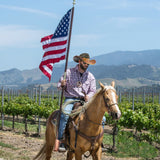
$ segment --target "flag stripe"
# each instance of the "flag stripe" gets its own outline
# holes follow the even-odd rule
[[[49,59],[45,61],[42,61],[40,65],[47,65],[49,63],[56,63],[60,61],[65,59],[65,55],[64,55],[60,57],[55,59],[53,58],[54,59]]]
[[[45,70],[50,74],[52,74],[53,65],[49,64],[50,65],[44,65],[43,69],[44,67],[44,71]]]
[[[52,37],[48,36],[45,36],[49,38],[44,38],[46,39],[42,41],[43,37],[41,40],[42,45],[45,44],[57,42],[67,40],[69,38],[66,36],[52,39]]]
[[[41,42],[42,42],[46,41],[52,38],[53,36],[53,34],[46,36],[42,38],[41,37]]]
[[[52,59],[50,60],[54,59],[52,60],[56,59],[55,60],[62,57],[63,56],[65,56],[66,52],[62,53],[64,54],[51,55],[49,55],[47,56],[42,58],[42,62],[46,61],[50,61],[48,60]]]
[[[63,49],[54,51],[53,50],[51,51],[45,52],[45,54],[42,59],[42,61],[45,57],[47,60],[49,56],[49,59],[51,57],[55,57],[56,58],[62,55],[62,54],[66,54],[66,48]]]
[[[60,52],[57,51],[61,50],[59,51],[64,50],[67,46],[67,44],[58,46],[51,47],[47,47],[49,48],[44,49],[45,53],[52,51],[55,51],[55,54]],[[53,53],[54,55],[54,52]],[[47,53],[47,55],[48,55],[48,54]],[[45,56],[45,55],[44,54],[44,56]]]
[[[49,68],[52,72],[53,66],[52,62],[51,64],[50,62],[48,66],[47,64],[48,70]]]
[[[48,71],[46,68],[46,64],[45,66],[40,64],[39,69],[40,67],[40,69],[44,74],[45,75],[49,78],[49,82],[51,78],[52,71]]]
[[[67,40],[64,41],[56,42],[48,44],[44,44],[43,47],[44,50],[49,47],[60,46],[61,45],[65,45],[67,42]]]

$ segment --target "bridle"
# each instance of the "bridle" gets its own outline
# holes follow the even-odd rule
[[[107,102],[105,98],[105,95],[103,93],[103,97],[105,105],[105,106],[108,110],[109,113],[111,110],[110,108],[114,105],[118,105],[118,103],[113,103],[109,105],[108,106]],[[104,93],[108,90],[110,89],[114,91],[115,93],[115,89],[113,87],[109,86],[105,87],[105,88],[103,92]]]

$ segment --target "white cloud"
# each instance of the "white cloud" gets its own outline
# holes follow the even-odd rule
[[[20,11],[25,12],[38,14],[51,17],[53,18],[57,18],[57,15],[56,15],[52,13],[39,10],[28,8],[14,6],[2,5],[0,5],[0,8],[5,8],[6,9]]]
[[[45,35],[45,31],[34,29],[30,29],[29,27],[17,25],[1,25],[0,28],[0,36],[1,34],[0,43],[0,47],[9,47],[26,48],[30,48],[34,47],[40,43],[40,39]]]

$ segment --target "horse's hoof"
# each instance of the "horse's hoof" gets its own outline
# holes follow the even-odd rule
[[[107,152],[109,150],[106,148],[102,147],[102,152]]]

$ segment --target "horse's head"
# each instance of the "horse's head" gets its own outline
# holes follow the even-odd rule
[[[107,111],[112,117],[114,119],[119,119],[121,116],[121,111],[119,109],[118,104],[117,100],[118,102],[118,97],[116,93],[116,91],[114,87],[115,86],[115,82],[113,80],[110,86],[104,86],[100,81],[99,83],[101,87],[101,89],[103,96],[104,103]]]

